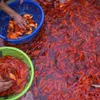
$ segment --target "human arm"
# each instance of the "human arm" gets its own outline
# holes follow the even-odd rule
[[[20,28],[24,28],[26,27],[23,27],[27,25],[25,21],[21,15],[16,12],[8,6],[5,4],[4,0],[1,0],[0,5],[0,9],[6,13],[11,17],[13,18]],[[21,0],[21,4],[23,1],[24,0]]]

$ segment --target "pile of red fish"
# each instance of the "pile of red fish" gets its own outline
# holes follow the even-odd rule
[[[7,81],[12,80],[13,84],[12,85],[7,91],[1,92],[0,91],[0,96],[6,96],[16,94],[21,92],[24,88],[28,81],[27,79],[28,75],[28,68],[22,61],[10,56],[5,56],[1,58],[0,59],[0,80],[4,80]]]
[[[33,99],[36,100],[99,100],[100,98],[100,88],[94,87],[92,86],[96,84],[96,85],[100,84],[100,10],[99,1],[97,0],[62,0],[66,2],[59,2],[59,0],[51,0],[50,2],[46,0],[37,0],[41,5],[43,8],[45,12],[45,21],[43,26],[38,36],[34,38],[31,42],[26,44],[17,46],[18,45],[11,45],[21,49],[27,53],[31,58],[33,61],[35,68],[35,78],[33,84],[33,85],[30,90],[30,91],[33,95]],[[27,97],[25,96],[21,99],[24,100],[22,99]]]
[[[7,38],[13,39],[17,39],[25,35],[28,35],[32,33],[33,32],[33,28],[36,29],[37,28],[37,24],[32,18],[34,17],[29,14],[24,14],[23,17],[27,24],[27,26],[25,26],[25,29],[20,29],[16,23],[13,19],[9,21],[7,32],[9,32],[7,34]]]

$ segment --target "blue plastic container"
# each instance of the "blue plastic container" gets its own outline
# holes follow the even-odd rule
[[[18,1],[10,3],[9,6],[17,12],[22,15],[26,14],[27,13],[33,16],[33,18],[38,24],[38,26],[30,35],[24,36],[20,38],[13,40],[14,39],[9,39],[6,37],[8,24],[11,19],[11,17],[6,14],[2,11],[0,11],[0,38],[1,38],[8,42],[15,44],[22,44],[28,42],[32,39],[33,39],[33,38],[39,31],[43,23],[44,19],[44,12],[40,5],[36,2],[35,2],[32,0],[24,0],[23,4],[21,4],[21,6],[19,1],[21,0],[18,0]]]

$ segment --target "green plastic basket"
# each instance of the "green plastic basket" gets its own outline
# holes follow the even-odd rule
[[[29,71],[30,78],[29,81],[21,93],[11,96],[6,97],[8,98],[4,97],[0,97],[0,100],[17,100],[21,97],[27,92],[31,85],[33,81],[34,77],[34,67],[30,58],[22,51],[16,48],[12,47],[0,47],[0,51],[1,51],[3,56],[7,56],[6,55],[15,57],[16,58],[20,59],[28,66],[30,70]]]

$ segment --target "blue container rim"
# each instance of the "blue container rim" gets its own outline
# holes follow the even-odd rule
[[[29,2],[37,6],[41,11],[42,17],[41,21],[39,25],[35,30],[33,30],[35,31],[30,34],[24,37],[23,37],[16,39],[12,39],[4,38],[6,37],[2,35],[2,38],[7,41],[10,42],[18,42],[30,37],[31,36],[34,34],[35,36],[35,32],[36,34],[41,27],[43,23],[44,19],[45,15],[44,17],[44,12],[42,8],[37,2],[30,0],[25,0],[24,2],[28,3]],[[9,6],[13,6],[11,5],[16,4],[20,2],[19,0],[14,2],[13,2],[9,4],[7,5]],[[1,11],[0,10],[0,12],[1,12]]]

